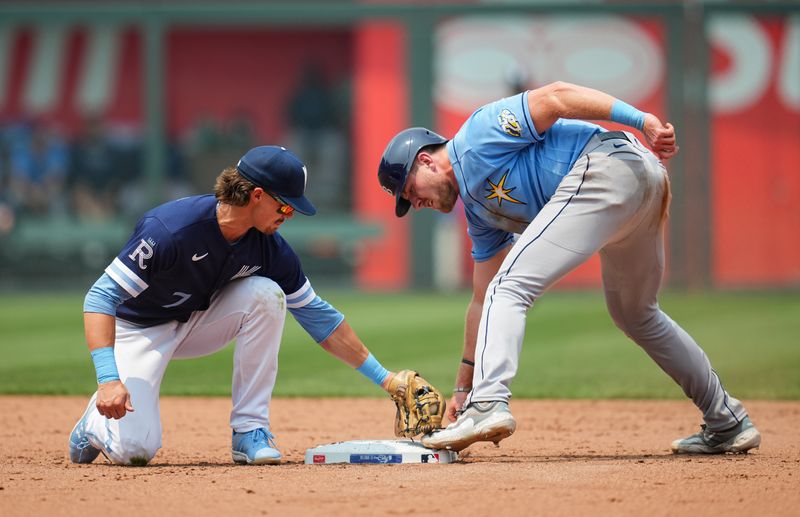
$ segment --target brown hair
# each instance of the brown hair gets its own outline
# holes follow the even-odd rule
[[[244,206],[248,204],[250,197],[250,193],[257,187],[253,183],[243,177],[238,171],[236,167],[228,167],[222,171],[216,179],[214,190],[215,198],[221,202],[236,206]]]

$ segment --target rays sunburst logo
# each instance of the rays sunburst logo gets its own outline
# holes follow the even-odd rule
[[[526,204],[524,202],[514,198],[509,194],[518,187],[505,188],[505,183],[508,173],[507,171],[498,182],[497,184],[493,183],[491,180],[487,179],[489,186],[486,190],[490,193],[486,197],[487,200],[497,199],[498,206],[502,206],[502,202],[505,201],[516,204]]]

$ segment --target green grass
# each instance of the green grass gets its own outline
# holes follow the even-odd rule
[[[544,297],[529,314],[527,332],[518,374],[512,386],[516,398],[683,398],[682,392],[642,351],[615,328],[605,310],[602,294],[553,292]],[[729,391],[736,397],[751,399],[800,399],[800,297],[795,293],[738,293],[684,294],[667,293],[661,299],[662,307],[701,343]],[[84,343],[81,312],[83,293],[42,295],[0,295],[0,393],[59,394],[90,394],[95,388],[94,371]],[[326,298],[341,310],[369,348],[388,369],[414,368],[448,392],[452,384],[462,348],[463,320],[468,294],[362,294],[354,292],[329,292]],[[280,396],[383,396],[370,382],[323,351],[288,316],[275,395]],[[204,358],[172,362],[167,371],[161,393],[173,395],[228,395],[230,391],[232,345],[216,354]]]

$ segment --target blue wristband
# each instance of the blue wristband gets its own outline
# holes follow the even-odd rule
[[[643,127],[645,114],[634,107],[618,99],[612,105],[610,116],[610,120],[616,122],[624,124],[635,128],[641,131]]]
[[[371,352],[362,365],[356,369],[359,372],[364,375],[377,385],[381,386],[384,381],[389,374],[389,371],[381,365]]]
[[[90,351],[93,360],[96,372],[98,385],[108,382],[120,379],[115,360],[113,347],[104,347]]]

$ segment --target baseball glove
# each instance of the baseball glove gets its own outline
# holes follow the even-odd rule
[[[420,434],[425,434],[441,428],[442,419],[445,412],[446,402],[440,391],[416,372],[412,370],[402,370],[396,374],[389,384],[387,390],[397,409],[395,421],[395,432],[396,436],[414,437]]]

